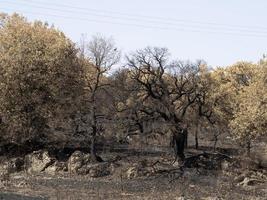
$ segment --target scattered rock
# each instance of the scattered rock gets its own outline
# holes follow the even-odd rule
[[[34,151],[34,152],[30,154],[25,157],[25,162],[27,169],[28,172],[31,173],[36,173],[44,171],[46,168],[52,164],[53,164],[54,160],[49,156],[48,151],[44,151],[40,150],[41,151]]]
[[[80,151],[75,151],[70,157],[68,161],[68,171],[73,174],[82,175],[87,175],[91,177],[99,177],[108,175],[110,172],[111,171],[109,167],[110,167],[109,163],[103,162],[95,163],[91,158],[90,154],[86,154]]]
[[[84,171],[79,169],[83,168],[82,167],[86,165],[91,163],[91,159],[90,154],[86,154],[80,151],[75,151],[70,157],[68,161],[68,171],[71,173],[78,174],[79,172],[77,171]]]
[[[127,169],[129,170],[126,171],[126,175],[128,179],[130,179],[138,177],[139,173],[138,175],[138,169],[135,167],[131,167]]]
[[[255,171],[248,171],[238,176],[234,179],[235,183],[237,183],[238,186],[253,186],[257,184],[266,183],[267,181],[267,176],[263,173],[265,172]]]
[[[60,173],[69,171],[68,170],[67,165],[65,162],[61,162],[57,161],[55,162],[51,165],[46,168],[45,171],[47,173],[51,175],[54,175]]]
[[[145,163],[145,165],[143,162],[139,163],[135,166],[133,166],[127,169],[126,173],[126,177],[129,179],[130,179],[143,176],[147,176],[151,175],[156,172],[155,171],[153,167],[148,165],[148,163]]]

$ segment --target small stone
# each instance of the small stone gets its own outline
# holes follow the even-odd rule
[[[126,175],[128,179],[130,179],[134,178],[138,176],[138,169],[135,167],[131,167],[126,171]]]

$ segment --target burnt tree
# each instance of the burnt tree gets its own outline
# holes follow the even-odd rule
[[[130,78],[135,83],[131,95],[134,96],[134,101],[140,102],[138,105],[138,111],[152,118],[163,120],[172,127],[170,127],[176,148],[176,154],[180,160],[184,160],[184,154],[185,136],[182,130],[184,121],[187,111],[196,101],[199,96],[198,91],[198,75],[199,69],[202,63],[201,61],[194,63],[180,61],[169,63],[168,59],[169,55],[168,50],[164,48],[151,48],[149,47],[142,50],[139,50],[127,57],[128,65],[130,68]]]
[[[80,58],[81,64],[85,67],[86,93],[86,97],[88,104],[89,116],[90,120],[89,125],[91,129],[90,137],[91,135],[90,150],[91,156],[93,160],[98,161],[103,160],[97,155],[96,148],[96,140],[98,135],[103,132],[102,125],[104,119],[108,117],[108,112],[104,109],[109,106],[108,97],[110,97],[108,90],[109,90],[111,86],[107,77],[108,73],[114,65],[118,63],[120,59],[120,52],[117,48],[112,38],[107,38],[100,35],[95,35],[87,44],[81,43],[81,53]]]

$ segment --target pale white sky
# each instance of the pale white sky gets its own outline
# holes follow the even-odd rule
[[[194,60],[197,59],[204,59],[212,67],[229,65],[241,60],[257,62],[265,52],[267,53],[267,0],[156,0],[72,0],[0,0],[0,12],[4,12],[11,13],[15,11],[24,15],[30,20],[39,19],[53,24],[60,29],[75,42],[79,41],[81,34],[86,34],[89,38],[92,34],[99,33],[108,36],[113,36],[119,47],[126,53],[130,51],[148,46],[159,46],[169,48],[173,58]]]

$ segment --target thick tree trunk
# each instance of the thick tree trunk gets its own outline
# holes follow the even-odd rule
[[[188,148],[188,133],[187,129],[187,128],[183,130],[185,131],[183,131],[185,135],[185,143],[184,141],[185,148]]]
[[[104,161],[97,155],[96,148],[96,143],[97,129],[97,125],[96,108],[94,104],[93,103],[92,118],[92,135],[90,147],[90,151],[91,159],[96,162],[99,162]]]
[[[198,135],[199,131],[199,124],[198,121],[196,125],[195,136],[195,148],[198,149],[199,145]]]
[[[181,161],[183,161],[185,158],[184,152],[185,146],[186,137],[186,133],[185,131],[181,131],[179,128],[173,135],[173,145],[176,156],[176,158],[177,158]]]
[[[140,132],[140,144],[141,152],[144,153],[145,140],[144,129],[144,124],[142,122],[138,122],[137,124]]]
[[[195,135],[195,147],[197,150],[199,146],[198,139],[198,130],[196,130]]]
[[[93,130],[91,142],[90,148],[90,152],[92,160],[97,161],[96,148],[96,126],[93,126]]]

